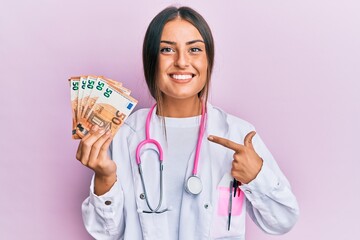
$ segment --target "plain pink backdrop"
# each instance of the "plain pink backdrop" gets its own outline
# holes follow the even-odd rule
[[[136,1],[52,0],[12,1],[0,0],[0,116],[2,128],[0,142],[0,239],[68,240],[91,239],[83,227],[80,206],[88,194],[91,172],[76,161],[74,157],[78,142],[71,139],[71,118],[69,89],[67,80],[69,76],[83,74],[101,74],[122,82],[133,91],[133,95],[140,100],[139,107],[148,107],[151,101],[143,79],[141,57],[142,40],[147,26],[154,15],[170,4],[177,3],[195,8],[207,19],[213,31],[216,45],[216,57],[210,101],[215,105],[254,124],[290,181],[301,207],[301,217],[292,231],[280,237],[266,235],[249,220],[247,228],[247,239],[260,240],[279,239],[300,240],[306,239],[347,240],[359,239],[360,187],[360,159],[357,151],[360,147],[360,2],[356,0],[306,0],[282,1],[276,0],[250,1],[246,0],[228,1]]]

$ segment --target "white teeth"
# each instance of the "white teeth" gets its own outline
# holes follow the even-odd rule
[[[174,75],[173,73],[172,78],[180,80],[183,80],[192,78],[192,75]]]

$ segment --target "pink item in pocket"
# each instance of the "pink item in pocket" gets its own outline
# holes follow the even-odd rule
[[[228,214],[229,200],[230,194],[229,187],[218,187],[219,194],[218,205],[218,215],[223,216],[227,216]],[[232,194],[232,215],[235,216],[241,215],[244,198],[244,193],[241,191],[240,187],[235,197]]]

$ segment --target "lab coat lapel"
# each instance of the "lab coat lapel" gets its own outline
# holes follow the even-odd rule
[[[216,189],[219,182],[225,173],[230,171],[232,159],[232,155],[228,155],[232,153],[232,151],[228,151],[228,149],[218,144],[209,142],[210,151],[210,155],[212,160],[211,163],[213,167],[212,175],[214,182],[213,189]],[[207,131],[208,129],[208,134],[225,138],[229,138],[229,126],[226,120],[227,115],[222,115],[222,113],[216,109],[210,104],[208,102],[208,126]],[[225,159],[229,161],[225,163]]]

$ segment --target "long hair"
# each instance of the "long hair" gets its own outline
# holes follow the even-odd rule
[[[160,44],[162,32],[165,24],[170,21],[179,18],[187,21],[193,25],[198,30],[204,41],[208,64],[206,82],[204,87],[198,94],[199,98],[204,98],[205,102],[207,101],[211,76],[214,62],[214,42],[211,30],[204,18],[197,12],[191,8],[187,7],[167,7],[154,17],[148,27],[144,38],[142,55],[143,59],[143,66],[146,82],[150,93],[157,103],[158,112],[161,117],[162,113],[162,95],[158,87],[157,79],[157,70]]]

